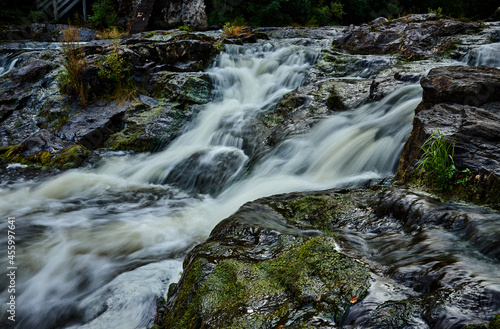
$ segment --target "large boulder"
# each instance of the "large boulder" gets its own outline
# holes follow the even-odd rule
[[[352,27],[337,36],[333,41],[333,47],[343,49],[353,53],[366,54],[386,54],[399,53],[408,59],[412,60],[436,57],[436,55],[441,55],[452,49],[457,42],[456,35],[477,32],[483,28],[482,24],[474,22],[464,22],[448,18],[440,18],[434,14],[426,14],[424,15],[412,15],[393,20],[386,22],[374,22],[370,25],[364,24],[358,27]]]
[[[432,135],[435,130],[439,130],[446,138],[448,143],[454,143],[454,160],[456,167],[460,170],[470,169],[471,173],[467,180],[467,187],[460,185],[456,185],[452,188],[454,193],[480,203],[488,204],[496,208],[500,207],[500,149],[498,145],[500,138],[500,70],[489,66],[471,67],[459,67],[444,67],[432,69],[426,78],[422,79],[421,84],[424,90],[422,102],[416,110],[412,133],[403,150],[401,161],[396,178],[404,183],[415,181],[419,173],[415,167],[422,154],[421,146]]]
[[[336,250],[336,239],[332,236],[313,229],[314,224],[303,224],[307,229],[301,229],[289,225],[291,218],[301,219],[299,200],[291,210],[291,214],[281,214],[277,205],[262,200],[244,206],[235,214],[222,222],[213,230],[207,242],[196,247],[186,258],[184,264],[184,273],[179,283],[171,286],[165,313],[160,324],[165,328],[280,328],[286,326],[290,328],[333,327],[345,317],[352,305],[362,300],[368,291],[370,276],[366,267]]]

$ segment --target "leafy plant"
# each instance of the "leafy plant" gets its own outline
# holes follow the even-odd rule
[[[63,69],[59,76],[60,91],[69,95],[77,95],[80,99],[83,105],[86,106],[88,102],[87,95],[83,83],[81,75],[83,70],[87,65],[87,63],[82,49],[79,44],[80,40],[79,31],[75,28],[70,26],[70,27],[62,31],[63,39],[62,49],[63,55]]]
[[[186,32],[190,32],[191,30],[191,28],[189,26],[185,25],[181,25],[180,27],[179,25],[179,30],[186,31]]]
[[[125,92],[125,96],[129,90],[131,93],[133,88],[132,84],[129,65],[121,55],[120,50],[118,46],[118,42],[114,42],[112,50],[105,56],[104,60],[97,61],[97,65],[100,67],[98,73],[99,77],[111,80],[117,84],[115,90],[121,92]]]
[[[93,15],[89,17],[89,21],[98,27],[105,28],[110,28],[115,25],[116,25],[117,15],[114,9],[110,0],[102,0],[95,2],[92,6]]]
[[[431,186],[435,186],[437,190],[443,190],[449,188],[452,183],[465,185],[469,177],[463,177],[459,179],[454,179],[458,173],[469,173],[470,169],[467,169],[460,171],[455,166],[453,157],[455,142],[449,143],[439,130],[435,130],[432,135],[428,138],[420,149],[424,152],[417,164],[417,168],[420,172],[419,181],[422,182],[422,177],[424,177],[427,185]]]
[[[440,7],[439,7],[435,10],[434,10],[430,8],[428,8],[428,13],[436,14],[438,16],[442,15],[442,10],[444,10]]]

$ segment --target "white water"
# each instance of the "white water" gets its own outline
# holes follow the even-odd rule
[[[473,49],[464,57],[463,61],[472,66],[486,65],[499,68],[500,66],[500,43],[489,44],[483,45]]]
[[[216,84],[219,100],[207,106],[188,131],[162,152],[152,155],[110,157],[100,168],[73,170],[40,184],[29,184],[11,189],[0,190],[0,217],[15,216],[17,240],[17,328],[136,328],[148,325],[153,320],[156,298],[166,292],[169,283],[178,280],[182,258],[193,245],[203,241],[218,222],[234,212],[247,201],[278,193],[319,189],[353,184],[392,173],[404,142],[410,132],[413,111],[420,100],[420,86],[407,86],[378,103],[364,106],[352,112],[340,113],[321,122],[308,134],[287,140],[251,169],[247,165],[248,154],[243,151],[245,141],[257,132],[251,130],[251,120],[274,105],[285,94],[303,83],[307,77],[307,71],[318,56],[319,48],[295,46],[287,44],[277,42],[230,48],[218,59],[217,64],[210,72]],[[6,300],[6,279],[2,278],[0,300]],[[6,268],[6,260],[3,256],[0,265]],[[1,308],[2,316],[6,315],[4,303]]]

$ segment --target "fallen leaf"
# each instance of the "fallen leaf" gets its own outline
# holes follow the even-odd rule
[[[357,302],[358,301],[358,297],[356,297],[358,296],[354,297],[350,299],[350,303],[354,303],[353,304]]]

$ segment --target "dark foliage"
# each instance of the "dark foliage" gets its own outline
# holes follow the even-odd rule
[[[345,24],[358,24],[379,17],[395,18],[401,15],[413,13],[426,13],[431,9],[442,8],[442,14],[458,18],[485,19],[491,16],[499,5],[497,0],[372,0],[340,0],[336,1],[324,0],[257,0],[253,1],[233,0],[206,0],[207,12],[210,24],[217,24],[222,25],[227,22],[232,22],[236,20],[245,21],[251,25],[264,26],[276,26],[293,24],[308,25],[306,24],[321,25],[334,23]],[[340,3],[343,8],[344,15],[334,16],[330,6],[335,3]]]

